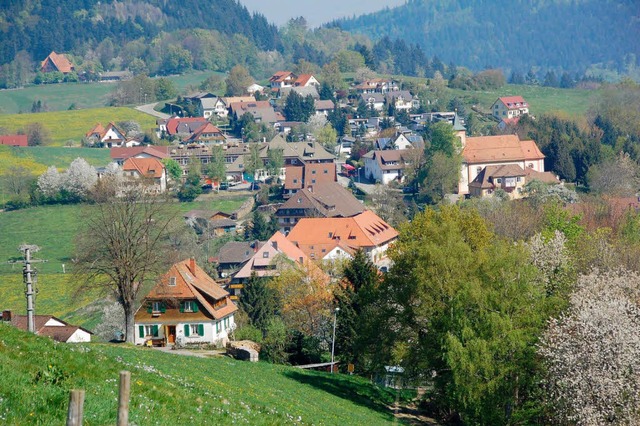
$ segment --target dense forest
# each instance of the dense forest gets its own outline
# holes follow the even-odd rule
[[[450,61],[476,70],[497,67],[527,71],[531,67],[583,73],[591,64],[601,64],[621,72],[627,72],[638,65],[640,31],[638,2],[634,0],[597,0],[575,1],[545,0],[500,2],[472,0],[410,0],[403,6],[336,22],[331,25],[375,38],[390,37],[418,43],[426,52],[437,55],[446,62]]]

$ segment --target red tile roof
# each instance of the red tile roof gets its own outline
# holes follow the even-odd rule
[[[223,289],[201,268],[190,258],[173,265],[166,274],[164,274],[154,288],[146,295],[145,300],[190,299],[195,299],[213,319],[218,320],[235,312],[237,308],[229,298],[229,293]],[[144,303],[136,314],[136,319],[145,318]],[[220,301],[226,301],[221,307],[215,308],[215,304]],[[175,285],[172,285],[172,278],[175,278]]]
[[[23,147],[28,147],[28,140],[26,135],[2,135],[0,138],[0,145],[14,146]]]
[[[517,135],[499,135],[495,136],[490,136],[470,137],[466,138],[465,146],[462,151],[463,160],[469,164],[511,161],[522,161],[543,159],[545,157],[538,148],[535,142],[531,140],[527,141],[520,141]]]
[[[36,334],[44,336],[50,337],[56,341],[65,342],[79,329],[87,333],[92,334],[92,332],[82,327],[74,326],[56,317],[49,315],[34,315],[34,326]],[[22,330],[28,330],[28,317],[25,315],[15,315],[11,314],[11,325]],[[59,325],[46,325],[50,322],[59,323]]]
[[[157,178],[161,178],[163,174],[164,166],[158,159],[154,158],[139,158],[131,157],[126,160],[123,165],[123,171],[137,171],[139,175],[144,177]]]
[[[200,123],[205,124],[209,121],[202,117],[188,117],[186,118],[171,118],[167,121],[166,126],[168,134],[173,135],[177,133],[178,127],[180,124],[187,123],[185,124],[192,123]]]
[[[518,109],[524,107],[528,107],[528,105],[522,96],[511,96],[509,97],[503,97],[497,98],[509,109]]]
[[[68,60],[64,54],[58,54],[53,50],[46,59],[41,62],[41,66],[40,68],[42,72],[47,72],[47,65],[49,64],[53,65],[53,69],[66,74],[73,71],[74,67],[72,63]]]
[[[328,252],[336,246],[336,239],[354,249],[365,247],[374,247],[381,246],[396,239],[398,235],[397,231],[374,213],[367,210],[356,216],[345,218],[302,218],[286,237],[293,242],[309,257],[312,253],[320,253],[323,248]]]
[[[311,78],[313,78],[313,75],[311,74],[303,74],[299,75],[294,84],[294,85],[299,86],[306,86]]]
[[[135,157],[143,154],[160,159],[170,158],[170,146],[148,146],[124,147],[113,147],[110,151],[110,155],[113,160],[125,160],[128,158]]]

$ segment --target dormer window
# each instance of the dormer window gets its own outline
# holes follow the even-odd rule
[[[198,312],[198,306],[196,302],[191,300],[189,301],[182,301],[181,304],[180,308],[180,312],[193,313]]]
[[[263,258],[269,258],[269,252],[263,252]]]
[[[173,276],[169,278],[169,284],[167,285],[172,286],[176,286],[176,281],[177,281],[176,277]]]

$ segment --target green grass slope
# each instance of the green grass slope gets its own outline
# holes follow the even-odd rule
[[[584,116],[591,104],[592,100],[600,93],[596,90],[578,89],[564,89],[548,87],[524,85],[514,85],[508,84],[499,89],[482,91],[468,91],[457,89],[448,89],[453,95],[458,97],[465,103],[478,106],[482,110],[489,113],[491,105],[500,97],[521,95],[530,104],[530,112],[535,115],[546,113],[563,112],[572,117]]]
[[[53,165],[62,170],[67,168],[73,160],[79,157],[83,158],[95,167],[106,166],[111,160],[109,150],[105,148],[55,147],[18,147],[0,146],[0,176],[6,173],[11,166],[22,166],[30,170],[33,174],[38,175],[45,171],[46,168]]]
[[[378,388],[361,378],[344,375],[332,375],[261,363],[247,363],[224,358],[195,358],[122,345],[118,346],[93,344],[56,344],[51,340],[26,333],[5,325],[0,325],[0,424],[64,424],[70,389],[85,389],[84,424],[91,425],[114,424],[116,420],[119,370],[131,371],[131,397],[129,422],[136,425],[203,424],[217,425],[230,424],[273,425],[296,424],[333,425],[374,425],[391,423],[393,419],[387,406],[393,403],[395,394]]]
[[[100,108],[49,112],[30,114],[14,114],[0,115],[0,127],[4,127],[10,132],[14,132],[24,128],[27,124],[38,122],[43,124],[51,134],[53,145],[62,146],[70,139],[78,145],[86,133],[91,130],[96,123],[101,122],[104,126],[111,121],[115,122],[132,120],[138,122],[143,130],[149,130],[155,127],[155,118],[149,115],[133,109],[124,107],[106,107]]]

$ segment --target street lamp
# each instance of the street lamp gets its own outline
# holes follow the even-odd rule
[[[334,370],[334,359],[335,341],[336,327],[337,313],[339,312],[340,308],[336,307],[334,312],[333,333],[332,343],[331,356],[331,374],[333,374]]]

